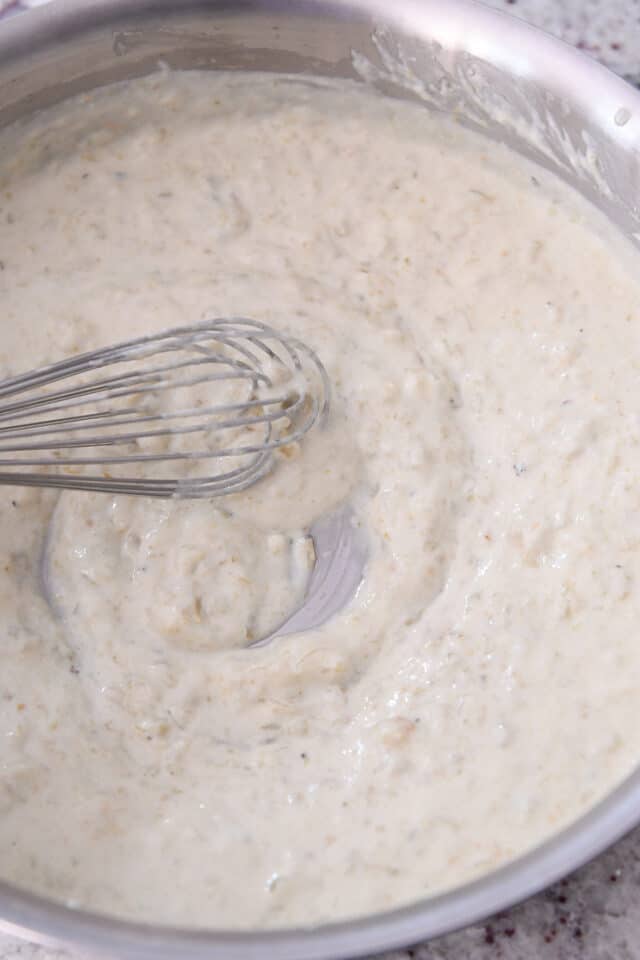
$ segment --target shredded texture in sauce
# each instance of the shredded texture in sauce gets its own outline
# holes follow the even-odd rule
[[[302,337],[322,356],[334,388],[332,420],[264,484],[223,504],[158,502],[13,489],[0,489],[2,662],[0,682],[0,876],[71,904],[152,921],[226,928],[315,923],[393,907],[476,877],[526,850],[578,816],[630,771],[638,759],[640,504],[637,388],[640,372],[640,291],[603,226],[570,192],[502,150],[410,106],[355,89],[262,77],[164,75],[74,101],[0,135],[0,371],[4,376],[77,351],[212,316],[247,315]],[[246,651],[246,640],[276,624],[300,598],[311,561],[304,533],[313,519],[348,499],[371,545],[364,582],[352,604],[324,628]]]

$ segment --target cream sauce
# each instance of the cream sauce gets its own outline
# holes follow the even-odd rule
[[[214,316],[247,315],[302,337],[320,354],[333,384],[332,421],[259,487],[224,502],[155,502],[79,494],[0,489],[3,642],[0,686],[0,876],[74,905],[145,920],[219,927],[257,927],[315,923],[397,906],[481,875],[543,840],[582,813],[631,770],[640,758],[640,731],[636,719],[640,664],[635,634],[640,613],[638,385],[640,374],[640,288],[596,215],[558,184],[501,149],[411,106],[351,88],[264,77],[164,75],[84,97],[0,134],[0,373],[7,375],[72,352]],[[349,500],[371,547],[364,581],[354,601],[326,627],[248,651],[243,645],[295,606],[311,562],[305,531],[314,518]]]

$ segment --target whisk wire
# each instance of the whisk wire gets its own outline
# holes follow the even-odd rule
[[[285,336],[266,324],[244,318],[223,318],[175,329],[76,356],[0,382],[0,479],[0,483],[160,496],[198,497],[223,495],[245,489],[272,470],[278,449],[299,443],[309,430],[328,415],[330,387],[326,371],[314,351],[296,338]],[[148,470],[151,464],[177,465],[180,461],[189,468],[198,463],[207,465],[207,473],[156,477]],[[131,463],[145,466],[141,476],[119,476],[115,468]],[[221,387],[243,392],[245,396],[212,403]],[[183,394],[196,391],[196,401],[181,407]],[[84,473],[87,466],[101,467],[101,476]],[[174,354],[168,363],[156,358]],[[198,437],[207,442],[187,446]],[[232,469],[221,466],[232,459]]]

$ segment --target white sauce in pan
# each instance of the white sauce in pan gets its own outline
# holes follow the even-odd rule
[[[479,876],[538,843],[581,814],[632,770],[639,757],[640,623],[640,289],[608,231],[575,196],[513,156],[414,107],[360,91],[263,77],[165,75],[74,101],[0,135],[0,372],[4,376],[77,351],[214,316],[247,315],[303,338],[323,359],[334,387],[331,421],[263,484],[225,502],[163,502],[1,488],[0,877],[74,905],[144,920],[218,927],[257,927],[315,923],[394,907]],[[315,518],[347,499],[369,540],[369,562],[356,599],[325,627],[248,651],[244,645],[285,617],[301,598],[312,558],[304,532]]]

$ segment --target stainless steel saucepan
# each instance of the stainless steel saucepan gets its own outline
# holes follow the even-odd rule
[[[508,144],[559,174],[596,204],[640,247],[640,94],[585,56],[512,18],[466,0],[59,0],[51,5],[12,19],[0,27],[0,124],[8,123],[82,90],[156,70],[160,61],[172,67],[270,71],[339,77],[375,84],[390,96],[417,99],[427,109],[454,113],[462,122]],[[89,953],[127,960],[326,960],[364,955],[438,935],[486,916],[532,894],[588,860],[640,822],[640,771],[578,822],[529,854],[484,878],[447,893],[392,912],[313,929],[243,933],[180,930],[118,921],[71,909],[0,883],[0,929],[45,943],[69,943]]]

